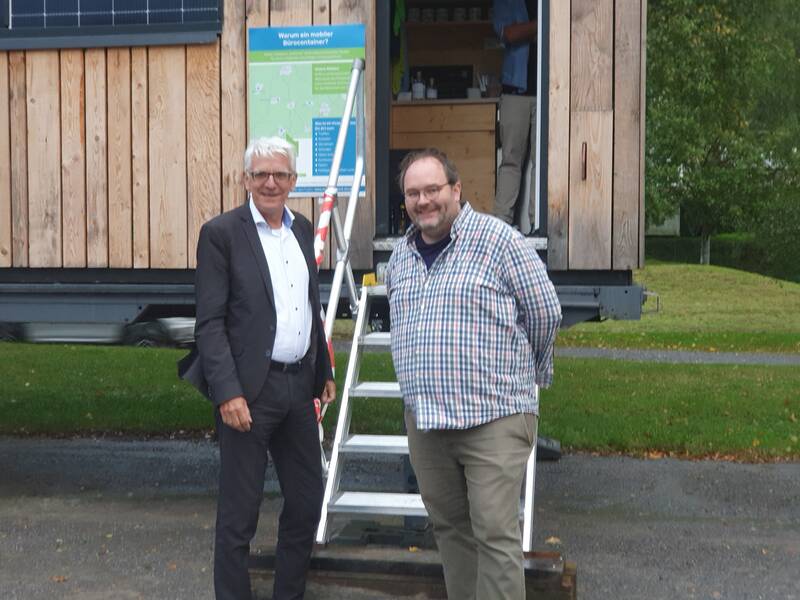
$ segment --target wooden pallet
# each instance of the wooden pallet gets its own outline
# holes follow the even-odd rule
[[[394,546],[356,546],[331,544],[324,548],[318,549],[312,557],[309,575],[309,584],[319,583],[329,589],[338,588],[341,597],[346,597],[346,590],[369,590],[399,598],[403,597],[445,599],[446,595],[441,565],[437,551],[413,548],[398,548]],[[565,561],[558,552],[530,552],[525,557],[526,597],[530,600],[577,600],[576,567],[575,562]],[[274,555],[254,554],[250,558],[250,572],[260,589],[271,589],[271,581],[274,574]],[[339,597],[333,591],[329,597]]]

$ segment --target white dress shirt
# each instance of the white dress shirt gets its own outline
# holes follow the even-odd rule
[[[309,282],[308,266],[297,239],[291,229],[294,216],[288,208],[284,208],[281,229],[274,229],[270,227],[251,199],[249,204],[267,262],[272,285],[276,312],[276,335],[271,357],[274,360],[286,363],[295,363],[304,357],[309,348],[312,323],[312,311],[308,292]]]

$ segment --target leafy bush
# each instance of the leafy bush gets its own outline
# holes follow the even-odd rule
[[[800,244],[796,239],[800,226],[800,214],[796,209],[786,211],[795,214],[782,216],[775,210],[766,211],[764,230],[758,234],[733,233],[713,236],[711,244],[711,264],[748,271],[792,281],[800,282]],[[699,237],[664,237],[648,236],[645,243],[646,259],[653,259],[668,262],[695,264],[699,262],[701,241]]]
[[[775,272],[784,274],[786,279],[800,281],[800,239],[800,193],[793,198],[791,194],[776,197],[767,204],[762,212],[762,217],[756,225],[756,235],[754,241],[755,246],[763,256],[765,261]]]

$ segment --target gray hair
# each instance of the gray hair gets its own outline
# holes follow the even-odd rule
[[[245,171],[250,171],[252,167],[252,162],[254,157],[264,157],[271,158],[279,156],[287,159],[289,163],[292,173],[296,173],[296,159],[294,146],[289,142],[278,136],[268,137],[264,137],[256,138],[250,141],[244,154],[244,167]]]

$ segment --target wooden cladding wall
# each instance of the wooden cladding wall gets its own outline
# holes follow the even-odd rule
[[[375,69],[374,9],[372,3],[355,0],[226,0],[224,30],[216,44],[160,47],[18,51],[0,52],[0,267],[193,268],[199,227],[209,218],[244,202],[242,156],[247,140],[247,84],[246,29],[254,27],[364,22],[367,30],[367,70],[365,81],[367,104],[367,139],[372,139]],[[370,268],[374,227],[374,186],[368,178],[369,188],[354,229],[353,267]],[[316,220],[316,201],[311,198],[290,199],[290,207]],[[366,168],[371,174],[374,163],[370,145]]]
[[[561,0],[550,3],[549,49],[550,53],[548,168],[548,265],[551,270],[629,270],[643,265],[644,198],[643,193],[644,92],[646,0]]]

